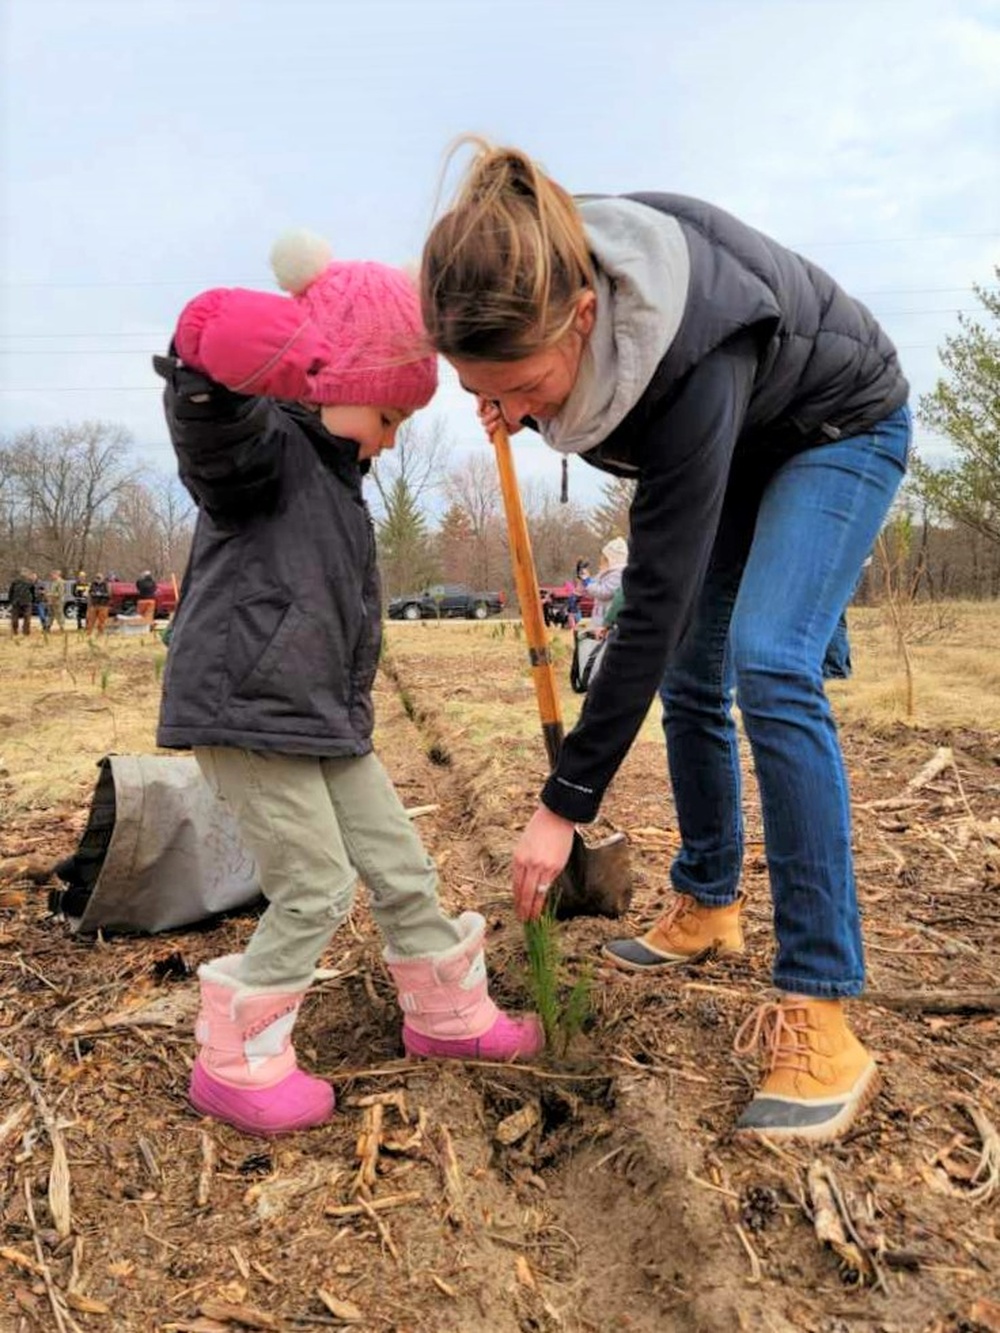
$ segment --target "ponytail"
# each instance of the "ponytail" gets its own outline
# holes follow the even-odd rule
[[[449,157],[468,143],[477,150],[452,207],[435,224],[425,245],[421,264],[420,289],[423,319],[431,343],[439,354],[466,359],[509,361],[524,358],[557,342],[573,323],[580,295],[593,285],[592,264],[582,223],[570,194],[549,178],[531,158],[516,148],[497,148],[469,135],[456,143]]]

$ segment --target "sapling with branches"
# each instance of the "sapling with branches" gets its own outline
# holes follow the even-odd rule
[[[912,718],[915,704],[915,690],[913,668],[909,646],[912,635],[917,594],[923,573],[921,551],[915,563],[911,561],[914,534],[912,516],[907,510],[900,510],[887,523],[877,539],[877,550],[883,578],[883,593],[897,651],[904,670],[905,686],[904,706],[906,718]]]
[[[573,1039],[581,1031],[590,1011],[592,979],[589,969],[583,969],[568,986],[563,980],[559,926],[550,907],[537,918],[523,923],[528,961],[528,985],[534,1005],[541,1019],[548,1049],[559,1058],[564,1058]]]

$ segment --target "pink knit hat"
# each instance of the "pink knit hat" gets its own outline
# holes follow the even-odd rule
[[[436,355],[429,351],[421,320],[419,298],[414,282],[403,271],[374,262],[333,260],[326,242],[306,231],[294,231],[278,239],[271,252],[271,265],[281,288],[289,292],[297,305],[310,317],[333,349],[333,359],[314,377],[312,399],[317,403],[382,406],[413,410],[430,402],[437,385]]]

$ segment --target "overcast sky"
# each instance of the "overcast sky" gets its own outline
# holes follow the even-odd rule
[[[1000,246],[1000,7],[997,0],[435,0],[0,0],[2,240],[0,256],[0,434],[92,417],[127,425],[143,461],[165,472],[174,469],[149,354],[166,346],[178,310],[197,290],[215,285],[273,286],[266,259],[274,237],[289,226],[307,226],[326,236],[339,257],[415,261],[431,219],[446,145],[470,129],[528,150],[574,191],[670,190],[707,198],[812,258],[873,309],[894,339],[916,395],[932,387],[938,372],[936,348],[974,302],[970,283],[994,285]],[[482,446],[470,403],[448,375],[430,412],[444,416],[456,456]],[[558,485],[557,457],[526,433],[517,438],[519,473]],[[596,474],[577,462],[571,469],[576,495],[593,499]]]

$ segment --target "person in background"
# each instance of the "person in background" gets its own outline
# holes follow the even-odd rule
[[[52,570],[46,591],[49,616],[48,629],[56,625],[61,632],[65,632],[65,606],[67,585],[61,570]]]
[[[49,615],[45,585],[39,578],[37,571],[30,571],[30,577],[35,589],[35,598],[33,609],[39,621],[43,634],[47,634],[49,627]]]
[[[149,569],[145,569],[136,580],[137,594],[137,612],[147,624],[151,632],[155,630],[156,592],[157,584]]]
[[[827,647],[822,664],[822,679],[849,679],[853,671],[853,666],[847,619],[846,605],[839,617],[833,634]],[[865,571],[872,565],[873,556],[869,555],[863,564],[861,574],[849,600],[848,605],[853,601],[864,578]]]
[[[848,679],[852,673],[851,651],[845,609],[839,617],[833,634],[827,646],[823,659],[821,671],[823,679]]]
[[[563,592],[566,598],[566,614],[565,627],[572,631],[576,628],[580,612],[578,592],[578,583],[574,580],[568,580],[563,586]]]
[[[484,428],[534,426],[552,448],[634,481],[623,605],[607,655],[513,855],[513,890],[518,916],[534,920],[571,852],[577,822],[592,821],[659,688],[682,847],[670,867],[675,899],[640,938],[607,941],[603,956],[617,968],[664,975],[716,952],[743,954],[741,872],[744,834],[734,696],[751,746],[761,800],[777,945],[772,977],[778,995],[747,1015],[734,1050],[763,1053],[762,1084],[737,1121],[738,1133],[825,1141],[843,1137],[878,1086],[877,1063],[849,1026],[844,1002],[864,990],[864,957],[853,860],[848,782],[821,669],[824,652],[906,470],[911,430],[907,385],[894,346],[868,310],[816,265],[710,203],[673,193],[572,197],[522,151],[480,143],[454,205],[436,222],[424,247],[421,279],[424,320],[431,342],[477,399]]]
[[[32,610],[37,598],[35,584],[29,571],[23,568],[11,581],[8,593],[8,601],[10,612],[11,635],[16,637],[20,625],[22,637],[30,636],[31,628]]]
[[[593,610],[590,619],[590,629],[602,636],[605,623],[606,611],[612,600],[621,587],[623,574],[628,560],[628,543],[623,537],[614,537],[602,549],[597,575],[591,580],[589,589],[594,599]]]
[[[72,593],[75,603],[75,612],[78,631],[82,631],[85,626],[87,603],[87,596],[89,589],[88,577],[86,571],[81,568],[72,584]]]
[[[88,587],[86,621],[86,634],[88,638],[96,630],[97,636],[103,636],[106,630],[110,609],[111,594],[109,582],[104,574],[99,572],[95,574]]]

